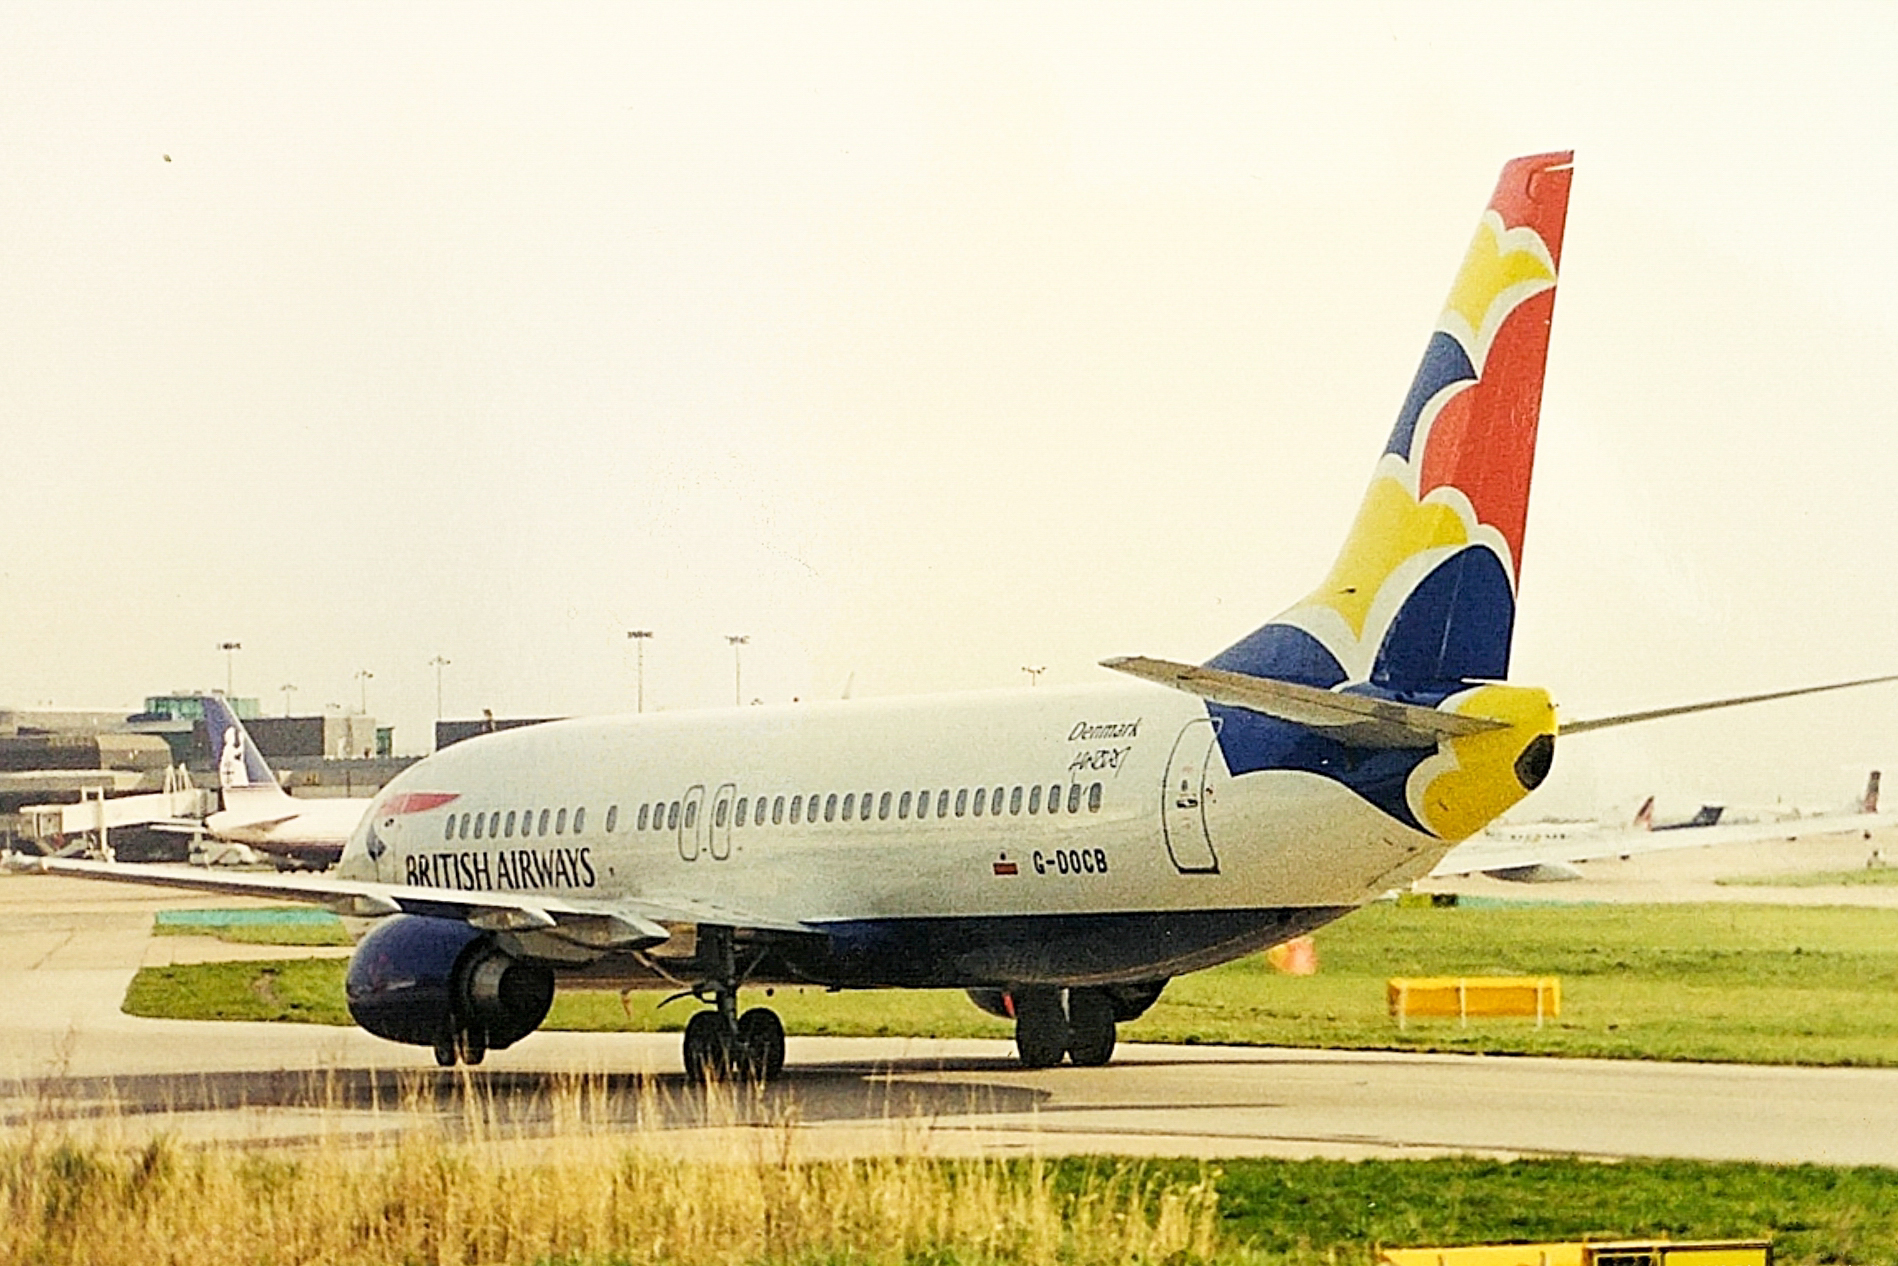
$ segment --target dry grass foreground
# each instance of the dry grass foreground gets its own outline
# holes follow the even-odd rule
[[[551,1093],[552,1131],[532,1138],[500,1126],[492,1113],[460,1138],[434,1127],[408,1130],[391,1142],[365,1143],[337,1132],[309,1148],[267,1150],[228,1145],[188,1146],[162,1135],[128,1143],[110,1118],[79,1130],[48,1117],[31,1119],[0,1140],[0,1262],[103,1266],[241,1262],[249,1266],[583,1262],[711,1264],[832,1261],[1072,1264],[1210,1260],[1218,1247],[1217,1197],[1210,1174],[1193,1181],[1163,1181],[1120,1166],[1065,1180],[1039,1161],[949,1161],[911,1154],[843,1162],[807,1162],[793,1157],[791,1124],[734,1134],[725,1157],[687,1162],[639,1147],[593,1085],[577,1080]]]

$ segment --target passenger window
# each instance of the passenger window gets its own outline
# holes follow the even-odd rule
[[[892,792],[886,791],[881,794],[878,803],[878,820],[887,820],[890,815],[892,804]]]
[[[991,814],[999,816],[1003,811],[1003,799],[1006,789],[998,786],[991,791]]]
[[[987,797],[987,788],[975,788],[972,811],[974,816],[979,817],[983,816]]]
[[[653,830],[658,831],[667,829],[666,822],[669,807],[663,802],[655,802],[654,807]],[[676,807],[673,811],[674,816],[673,825],[676,826]]]
[[[898,803],[897,814],[899,820],[907,820],[913,801],[913,793],[907,790],[902,793]]]
[[[695,800],[685,803],[684,827],[689,830],[695,827],[698,814],[699,803]]]
[[[555,835],[565,834],[568,818],[568,810],[564,807],[558,811],[555,824]]]
[[[1047,812],[1051,814],[1058,813],[1060,808],[1061,787],[1058,783],[1050,786],[1048,790]]]
[[[492,838],[500,838],[500,831],[501,815],[500,811],[494,811],[490,816],[488,826],[488,835]]]
[[[536,835],[545,836],[548,832],[551,814],[551,810],[542,808],[539,815]]]
[[[736,808],[735,825],[741,828],[747,824],[749,806],[748,798],[741,797],[737,802]],[[761,798],[760,803],[761,810],[763,802]]]
[[[1088,793],[1088,807],[1090,812],[1099,812],[1102,806],[1103,796],[1103,783],[1096,782],[1090,786]]]
[[[1022,812],[1024,788],[1018,784],[1012,790],[1010,797],[1010,804],[1009,811],[1011,815],[1018,815]]]
[[[473,838],[477,840],[483,838],[486,819],[486,814],[474,815],[473,826]]]
[[[835,820],[838,798],[837,793],[830,793],[826,798],[824,804],[824,819],[827,823]]]
[[[950,797],[951,792],[947,789],[943,789],[938,793],[936,807],[936,817],[942,818],[947,816]]]
[[[794,825],[799,824],[803,800],[801,796],[793,796],[790,802],[790,823]]]
[[[855,797],[855,793],[847,793],[842,797],[841,814],[841,819],[846,822],[852,820]]]
[[[1029,814],[1034,815],[1040,812],[1042,796],[1042,787],[1037,784],[1029,789],[1029,796],[1027,810]]]
[[[667,807],[667,830],[676,830],[679,824],[680,802],[674,801]]]
[[[575,836],[583,833],[586,814],[585,806],[575,808],[572,829]]]
[[[957,790],[955,802],[955,815],[959,818],[965,816],[969,794],[967,788]]]
[[[616,828],[618,809],[617,805],[609,806],[605,827],[606,833],[610,834],[614,832]]]
[[[469,838],[470,832],[470,815],[465,813],[460,816],[460,825],[458,833],[459,837],[463,839]]]
[[[730,805],[728,800],[720,799],[715,806],[714,823],[715,827],[721,829],[725,826]]]
[[[785,796],[776,796],[773,801],[772,824],[776,825],[782,823],[785,809]]]
[[[1068,796],[1067,811],[1071,814],[1079,812],[1080,799],[1082,792],[1081,784],[1076,783],[1070,786]]]
[[[639,808],[639,812],[636,825],[636,829],[642,831],[648,829],[650,805],[642,803]]]
[[[445,825],[444,840],[449,841],[453,840],[455,836],[456,818],[452,814],[448,816]]]

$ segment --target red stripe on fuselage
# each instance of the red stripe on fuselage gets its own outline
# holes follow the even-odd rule
[[[426,811],[443,806],[458,799],[460,793],[403,793],[395,796],[381,806],[381,815],[401,815]]]

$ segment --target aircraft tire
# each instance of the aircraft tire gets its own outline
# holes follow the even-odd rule
[[[706,1084],[725,1080],[732,1070],[733,1034],[728,1023],[717,1011],[707,1010],[695,1014],[687,1024],[683,1041],[684,1064],[688,1081],[698,1084]]]
[[[1046,1068],[1058,1065],[1066,1055],[1069,1041],[1069,1025],[1060,990],[1056,988],[1037,987],[1011,991],[1015,1012],[1016,1029],[1015,1036],[1019,1060],[1027,1068]]]
[[[1110,1063],[1116,1044],[1117,1034],[1114,1003],[1103,991],[1092,989],[1074,989],[1069,991],[1067,1012],[1069,1028],[1067,1051],[1069,1057],[1076,1066],[1099,1067]]]
[[[459,1052],[457,1040],[452,1035],[438,1039],[434,1044],[433,1051],[436,1062],[441,1068],[453,1068],[459,1060]]]
[[[734,1052],[734,1064],[747,1081],[763,1083],[774,1080],[782,1073],[785,1057],[785,1036],[782,1022],[775,1012],[767,1008],[754,1008],[744,1012],[738,1019]]]
[[[488,1035],[485,1029],[471,1027],[461,1033],[457,1046],[460,1060],[471,1067],[482,1063],[488,1050]]]

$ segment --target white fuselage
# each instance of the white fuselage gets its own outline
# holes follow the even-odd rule
[[[297,798],[281,793],[266,797],[226,790],[227,807],[206,818],[205,829],[214,837],[274,852],[302,851],[327,849],[339,851],[361,823],[371,799],[357,797]]]
[[[499,733],[458,744],[406,770],[388,786],[344,855],[342,876],[438,888],[534,891],[599,900],[673,901],[710,913],[702,922],[793,923],[820,929],[965,925],[984,935],[1057,941],[1077,917],[1299,911],[1304,925],[1321,922],[1428,871],[1448,845],[1399,824],[1332,780],[1296,771],[1230,777],[1202,701],[1161,687],[1119,685],[576,720]],[[1219,952],[1185,942],[1155,949],[1155,962]],[[445,796],[454,798],[418,812],[384,811]],[[1170,936],[1165,919],[1128,934]],[[1239,941],[1228,919],[1212,941]]]

